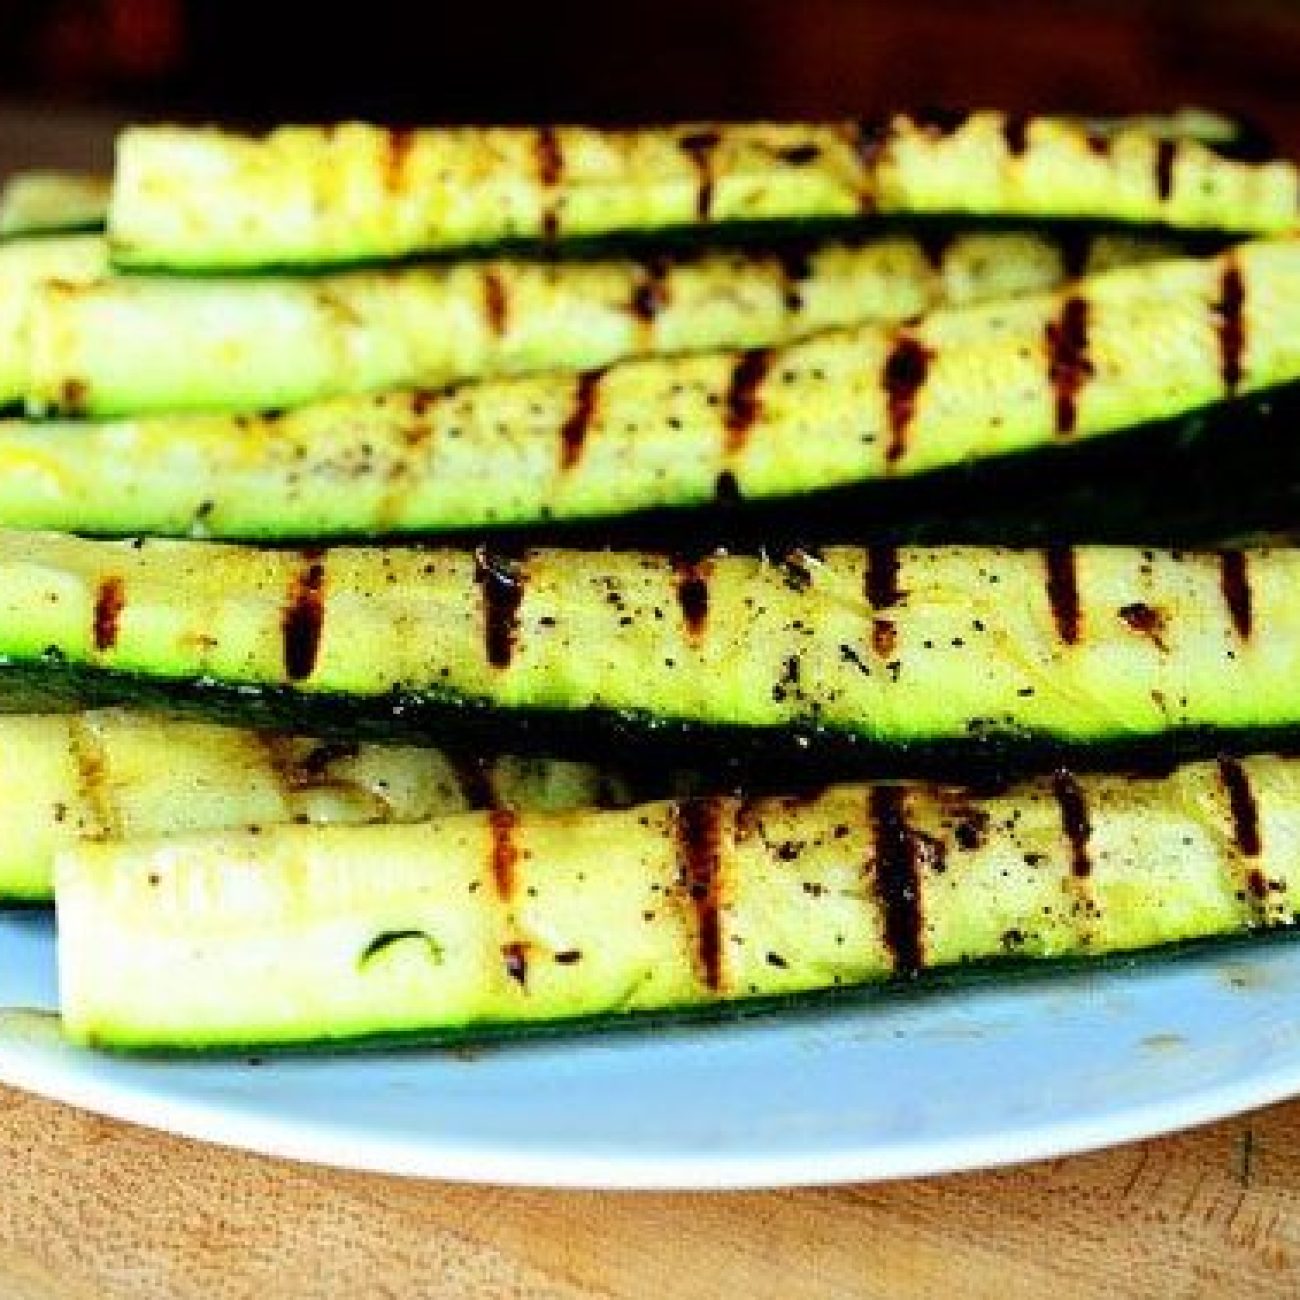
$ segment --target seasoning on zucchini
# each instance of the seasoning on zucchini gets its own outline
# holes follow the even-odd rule
[[[434,749],[317,740],[111,710],[97,712],[0,716],[0,899],[44,903],[53,897],[53,860],[57,850],[81,839],[132,839],[249,825],[300,822],[411,822],[471,808],[539,809],[631,803],[630,786],[616,773],[580,764],[507,756],[458,756]],[[668,780],[658,789],[664,794],[676,787]]]
[[[1202,425],[1224,401],[1300,380],[1300,241],[1247,242],[1215,258],[1166,261],[1100,274],[1063,291],[935,313],[913,324],[826,333],[785,347],[626,361],[607,369],[334,401],[262,416],[154,416],[90,425],[0,423],[0,524],[106,534],[201,534],[220,537],[313,538],[526,525],[805,494],[1078,443],[1087,438],[1189,416]],[[1240,420],[1241,409],[1223,405],[1223,419]]]
[[[40,170],[16,173],[8,178],[0,188],[0,239],[18,236],[41,235],[100,229],[105,225],[111,182],[104,176],[74,172]]]
[[[898,234],[852,243],[803,241],[764,248],[591,261],[498,260],[323,275],[206,279],[140,276],[58,277],[34,299],[26,396],[30,412],[96,416],[192,410],[243,411],[296,406],[337,395],[445,385],[451,381],[540,371],[595,369],[627,356],[775,345],[831,327],[906,320],[934,308],[1046,290],[1083,273],[1174,256],[1180,244],[1153,234],[1057,234],[1006,232],[950,232],[945,237]]]
[[[644,805],[628,811],[451,816],[423,826],[277,828],[145,842],[77,845],[57,865],[61,1004],[65,1028],[74,1041],[115,1049],[207,1050],[457,1034],[563,1022],[608,1023],[635,1013],[670,1013],[804,994],[984,962],[1097,956],[1293,924],[1300,878],[1300,763],[1258,756],[1190,766],[1164,777],[1075,776],[1064,769],[994,797],[934,786],[845,786],[810,800],[724,798]]]
[[[711,231],[741,224],[802,223],[880,215],[972,215],[1013,218],[1086,218],[1247,232],[1286,231],[1297,224],[1297,171],[1290,162],[1250,162],[1224,156],[1212,146],[1138,125],[1097,132],[1079,120],[979,114],[901,114],[873,123],[685,125],[613,132],[582,127],[389,129],[353,123],[326,127],[287,126],[258,137],[169,126],[135,127],[120,135],[108,225],[116,262],[124,266],[188,270],[326,265],[439,251],[689,229]]]
[[[0,534],[0,702],[13,711],[51,702],[134,704],[306,732],[487,742],[503,750],[599,751],[602,745],[691,739],[699,754],[824,755],[854,762],[884,755],[899,766],[931,744],[977,753],[991,746],[1036,753],[1157,738],[1213,745],[1222,734],[1300,725],[1300,551],[1169,552],[1135,549],[832,548],[777,560],[763,557],[534,550],[511,556],[472,551],[347,548],[298,552],[179,541],[102,542],[51,534]]]

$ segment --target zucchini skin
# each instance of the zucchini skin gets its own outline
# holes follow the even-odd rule
[[[109,227],[115,261],[123,267],[184,270],[323,265],[518,242],[547,244],[614,233],[713,229],[739,223],[844,220],[866,216],[927,214],[1089,218],[1246,232],[1289,231],[1297,218],[1297,174],[1289,162],[1253,163],[1225,157],[1209,144],[1171,137],[1142,123],[1101,134],[1079,121],[980,112],[951,119],[901,114],[881,123],[688,125],[620,132],[571,127],[391,130],[355,123],[326,127],[283,127],[256,139],[211,129],[136,127],[119,136]]]
[[[258,824],[412,822],[473,808],[530,809],[620,805],[633,801],[628,778],[581,764],[497,755],[457,755],[433,749],[253,732],[201,722],[185,722],[115,710],[97,712],[0,716],[0,814],[6,831],[0,843],[0,901],[45,903],[53,900],[53,861],[58,850],[82,839],[132,839]],[[664,777],[660,792],[681,787]]]
[[[1208,259],[1180,259],[1096,275],[1066,291],[937,312],[903,328],[867,325],[774,348],[625,361],[600,371],[499,380],[446,390],[348,398],[261,416],[154,416],[81,426],[0,424],[0,524],[108,535],[133,533],[279,539],[437,533],[619,517],[657,509],[806,497],[832,489],[899,481],[943,469],[1076,445],[1158,422],[1201,417],[1226,398],[1267,400],[1300,378],[1300,242],[1260,240]]]
[[[533,550],[513,558],[469,551],[344,548],[303,553],[178,541],[101,542],[49,534],[0,535],[0,700],[15,710],[114,703],[208,712],[218,719],[313,732],[329,720],[355,734],[495,737],[497,749],[566,748],[571,735],[713,738],[717,746],[853,761],[941,749],[1041,751],[1181,737],[1202,746],[1224,736],[1295,728],[1300,719],[1300,551],[1283,549],[1215,554],[1120,548],[839,548],[782,557]]]
[[[931,785],[841,786],[812,798],[716,798],[643,805],[627,811],[452,816],[417,827],[293,827],[122,844],[82,844],[60,856],[57,870],[62,1012],[73,1041],[118,1050],[192,1051],[439,1036],[718,1009],[897,980],[1011,958],[1030,963],[1097,957],[1294,926],[1300,873],[1300,761],[1268,755],[1191,765],[1162,776],[1052,774],[995,794]]]
[[[105,177],[86,173],[42,170],[33,170],[12,174],[0,188],[0,240],[102,230],[106,222],[111,182]]]
[[[1053,289],[1078,274],[1175,256],[1181,244],[1151,233],[950,232],[939,235],[897,234],[854,243],[801,241],[766,247],[587,261],[503,259],[321,275],[207,279],[139,276],[57,277],[33,296],[27,340],[28,376],[20,395],[33,415],[96,416],[285,408],[336,397],[551,370],[594,370],[631,356],[680,354],[721,348],[773,346],[828,329],[871,321],[900,322],[934,309]]]

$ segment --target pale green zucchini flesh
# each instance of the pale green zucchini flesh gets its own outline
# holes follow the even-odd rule
[[[136,839],[257,824],[411,822],[473,808],[545,809],[630,803],[629,787],[617,773],[575,763],[505,756],[471,757],[428,748],[316,740],[114,710],[96,712],[0,716],[0,900],[38,902],[53,900],[53,861],[58,850],[84,839]]]
[[[1277,757],[1191,765],[1162,778],[1056,774],[993,796],[930,786],[845,786],[811,799],[718,799],[644,805],[628,811],[453,816],[415,827],[300,827],[71,848],[57,866],[61,1007],[72,1040],[115,1049],[191,1050],[320,1044],[699,1009],[863,984],[996,960],[1090,957],[1293,924],[1300,885],[1300,763]]]
[[[974,548],[834,548],[782,558],[536,550],[511,558],[478,551],[344,548],[304,553],[182,541],[99,542],[54,534],[0,534],[0,699],[11,709],[35,709],[48,702],[143,704],[316,733],[493,737],[508,752],[522,745],[562,749],[585,738],[715,738],[722,750],[794,744],[798,753],[906,755],[926,743],[1087,746],[1148,738],[1296,728],[1300,721],[1300,551],[1282,550],[1217,554],[1092,547],[1021,551]]]
[[[1300,379],[1300,241],[1247,242],[1214,258],[1165,261],[1098,274],[1064,291],[937,312],[907,326],[862,325],[779,347],[627,361],[603,370],[492,381],[452,389],[345,398],[263,416],[156,416],[81,425],[0,423],[0,525],[109,534],[195,534],[241,538],[345,537],[574,521],[725,501],[788,498],[1060,447],[1158,422],[1197,417],[1229,398],[1265,393]]]
[[[1080,274],[1174,256],[1181,245],[1153,234],[1057,234],[1009,232],[950,232],[942,238],[900,234],[855,242],[788,243],[768,248],[583,261],[501,259],[311,276],[205,278],[44,276],[56,280],[34,296],[27,342],[29,376],[22,392],[31,413],[99,416],[195,410],[235,412],[290,407],[341,395],[442,386],[454,381],[553,370],[590,370],[630,356],[778,345],[832,327],[908,320],[932,309],[1050,290]]]
[[[620,131],[572,127],[393,130],[353,123],[329,127],[285,127],[256,138],[215,130],[158,126],[129,129],[119,138],[109,225],[115,260],[126,267],[210,269],[333,264],[513,242],[551,242],[631,233],[860,218],[865,215],[972,215],[1017,218],[1088,218],[1253,232],[1289,230],[1297,224],[1297,172],[1290,162],[1250,162],[1223,156],[1214,146],[1135,124],[1099,132],[1081,121],[1055,118],[1016,119],[993,111],[952,117],[901,114],[881,123],[692,125]]]
[[[20,172],[9,177],[0,188],[0,239],[102,229],[106,220],[111,182],[106,177],[85,173],[41,170]]]

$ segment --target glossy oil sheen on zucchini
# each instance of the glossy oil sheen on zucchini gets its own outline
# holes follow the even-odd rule
[[[255,824],[409,822],[471,808],[534,809],[623,804],[632,798],[618,776],[586,765],[538,759],[456,756],[435,749],[316,740],[105,709],[94,713],[0,715],[0,900],[45,901],[52,899],[54,853],[81,839],[134,839]]]
[[[454,816],[420,827],[298,828],[73,848],[57,867],[61,1000],[65,1029],[75,1041],[111,1048],[200,1050],[260,1045],[300,1045],[683,1011],[858,985],[1012,957],[1033,960],[1097,956],[1293,924],[1300,885],[1300,767],[1295,760],[1258,757],[1189,766],[1163,778],[1074,775],[1065,770],[994,796],[929,786],[844,786],[810,799],[718,799],[652,804],[621,812]]]
[[[1089,218],[1254,232],[1289,230],[1297,223],[1297,172],[1288,162],[1257,163],[1226,157],[1211,144],[1173,138],[1142,123],[1101,131],[1076,120],[979,114],[901,114],[876,123],[696,125],[617,131],[571,127],[393,130],[352,123],[330,127],[284,127],[255,138],[214,130],[159,126],[130,129],[120,137],[108,227],[119,264],[180,270],[327,264],[398,257],[428,251],[660,231],[914,214]]]
[[[108,534],[200,534],[240,538],[339,537],[545,523],[733,501],[789,497],[1051,448],[1193,413],[1300,379],[1300,240],[1250,242],[1213,258],[1166,261],[1099,274],[1064,291],[934,313],[913,324],[832,332],[783,347],[634,360],[597,371],[487,382],[448,390],[344,399],[264,416],[155,416],[88,425],[0,423],[0,524]]]
[[[915,744],[1081,746],[1149,738],[1288,728],[1300,725],[1300,550],[1194,553],[1132,549],[828,548],[819,554],[765,557],[535,550],[511,557],[479,551],[344,548],[298,552],[181,541],[102,542],[51,534],[0,534],[0,696],[12,710],[53,698],[195,710],[226,720],[252,718],[287,729],[381,735],[492,736],[505,751],[523,744],[560,750],[585,738],[693,735],[735,751],[747,744],[847,756],[882,752],[900,763]]]
[[[790,243],[770,248],[585,261],[495,260],[312,276],[197,278],[126,276],[95,279],[60,274],[34,297],[28,346],[29,375],[24,395],[33,414],[107,415],[190,410],[244,411],[288,407],[343,394],[442,386],[452,381],[551,370],[591,370],[628,356],[776,345],[831,327],[906,320],[941,305],[965,304],[1050,289],[1080,274],[1176,255],[1179,243],[1151,234],[1056,235],[1011,231],[921,236],[902,234],[851,243]]]

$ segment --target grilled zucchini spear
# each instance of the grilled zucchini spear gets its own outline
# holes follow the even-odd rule
[[[106,177],[83,173],[41,170],[16,173],[0,185],[0,238],[52,234],[99,229],[105,224],[111,183]]]
[[[630,789],[617,774],[579,764],[540,759],[458,756],[426,748],[322,741],[107,710],[87,713],[0,716],[0,900],[47,902],[53,897],[53,859],[59,849],[82,839],[133,839],[253,824],[409,822],[472,808],[556,808],[631,803]],[[656,792],[669,793],[675,786],[666,782]]]
[[[1300,725],[1300,550],[1204,554],[1113,548],[1047,550],[838,548],[783,559],[537,550],[510,558],[482,552],[354,549],[300,553],[181,541],[98,542],[56,534],[0,534],[0,699],[13,710],[50,702],[137,704],[272,724],[288,730],[491,739],[497,749],[564,748],[630,736],[692,737],[731,754],[752,745],[765,755],[887,756],[898,768],[918,746],[1058,748]]]
[[[55,280],[33,296],[27,351],[29,374],[19,392],[34,414],[106,415],[193,410],[243,411],[294,406],[338,395],[443,385],[452,381],[540,371],[590,369],[630,356],[778,344],[832,327],[905,320],[941,305],[964,304],[1050,289],[1079,274],[1176,255],[1180,244],[1151,234],[1052,235],[1033,232],[984,232],[928,238],[900,234],[850,243],[789,243],[775,248],[631,259],[549,262],[512,259],[292,277],[202,279],[134,276],[86,278],[48,270],[49,251],[27,243],[41,279]]]
[[[928,786],[840,786],[812,800],[726,798],[645,805],[629,811],[451,816],[423,826],[292,828],[73,848],[57,864],[63,1023],[74,1041],[121,1049],[214,1049],[439,1034],[702,1008],[868,983],[1009,957],[1037,960],[1107,954],[1294,923],[1300,882],[1300,763],[1260,757],[1190,766],[1162,779],[1055,774],[992,797]]]
[[[1300,240],[1250,242],[1215,258],[1172,260],[1098,275],[1066,291],[936,313],[913,324],[829,333],[781,348],[628,361],[601,371],[489,382],[451,390],[350,398],[263,416],[155,416],[89,425],[0,423],[0,524],[107,534],[138,533],[288,538],[422,532],[610,516],[667,506],[700,506],[724,499],[788,497],[1049,448],[1191,414],[1202,424],[1218,403],[1300,380]],[[1243,410],[1224,406],[1224,419],[1242,420]]]
[[[1211,145],[1173,137],[1142,123],[1102,131],[1068,118],[1017,119],[994,111],[965,115],[899,115],[879,123],[695,125],[612,132],[576,127],[391,130],[362,125],[281,128],[256,139],[213,130],[149,127],[129,129],[120,138],[108,228],[119,265],[183,270],[336,264],[514,242],[534,243],[661,231],[916,214],[1086,218],[1258,232],[1292,229],[1297,221],[1297,172],[1289,162],[1256,163],[1225,157]]]

